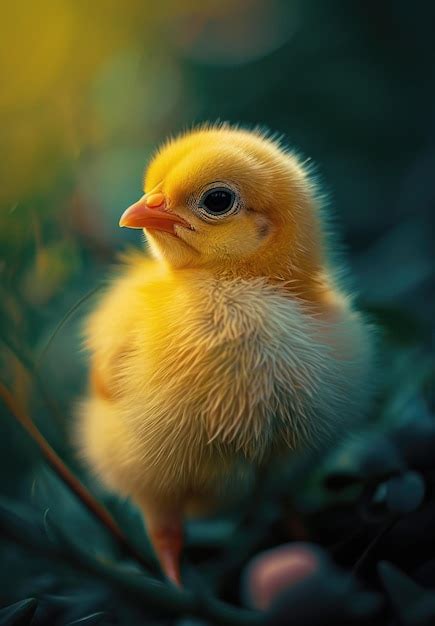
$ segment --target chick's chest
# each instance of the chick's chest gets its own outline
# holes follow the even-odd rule
[[[142,368],[146,394],[153,399],[153,405],[157,400],[170,403],[172,413],[175,407],[195,419],[201,415],[218,422],[224,413],[234,421],[260,411],[263,417],[274,391],[274,379],[278,370],[286,369],[286,355],[281,349],[287,331],[285,319],[292,304],[259,281],[219,281],[202,277],[160,285],[158,299],[155,294],[144,294],[148,309],[145,321],[148,333],[141,330],[144,346]]]

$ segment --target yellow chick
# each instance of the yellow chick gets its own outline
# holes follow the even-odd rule
[[[264,133],[247,131],[225,125],[204,126],[168,142],[156,153],[146,172],[143,197],[122,214],[120,226],[143,229],[154,259],[137,253],[110,285],[86,325],[86,343],[91,355],[90,392],[81,405],[79,439],[85,458],[109,488],[131,498],[142,511],[154,550],[167,577],[177,584],[180,580],[179,562],[182,545],[182,523],[186,514],[211,512],[232,498],[248,493],[257,469],[275,456],[309,448],[326,449],[366,412],[371,394],[372,335],[362,316],[354,309],[351,297],[344,291],[327,256],[327,242],[318,192],[303,163]]]

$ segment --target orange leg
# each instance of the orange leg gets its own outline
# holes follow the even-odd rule
[[[183,544],[183,537],[181,520],[175,517],[171,520],[168,519],[157,525],[151,524],[148,529],[149,536],[159,562],[162,569],[167,578],[177,586],[181,586],[180,567],[180,561]]]
[[[142,512],[147,529],[148,536],[152,545],[162,570],[166,577],[177,586],[181,586],[180,569],[180,562],[183,545],[182,508],[178,502],[173,502],[169,505],[167,502],[163,502],[147,495],[142,494],[134,500]]]

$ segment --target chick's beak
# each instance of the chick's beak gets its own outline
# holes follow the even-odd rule
[[[146,229],[163,231],[175,234],[174,225],[181,225],[189,228],[189,224],[180,217],[166,210],[166,199],[163,193],[154,193],[146,194],[138,201],[130,206],[122,215],[118,226],[123,227]]]

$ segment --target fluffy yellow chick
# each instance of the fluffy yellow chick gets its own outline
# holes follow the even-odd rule
[[[232,498],[248,493],[256,470],[278,454],[309,448],[325,449],[365,413],[370,396],[372,337],[367,325],[337,281],[327,255],[327,244],[318,193],[303,163],[267,135],[222,125],[202,127],[168,142],[156,153],[146,172],[143,197],[122,215],[120,226],[144,229],[154,259],[136,254],[109,287],[86,325],[86,343],[91,355],[90,392],[80,407],[80,445],[90,465],[110,488],[131,498],[142,511],[154,549],[168,578],[178,583],[183,519],[186,514],[210,512]]]

